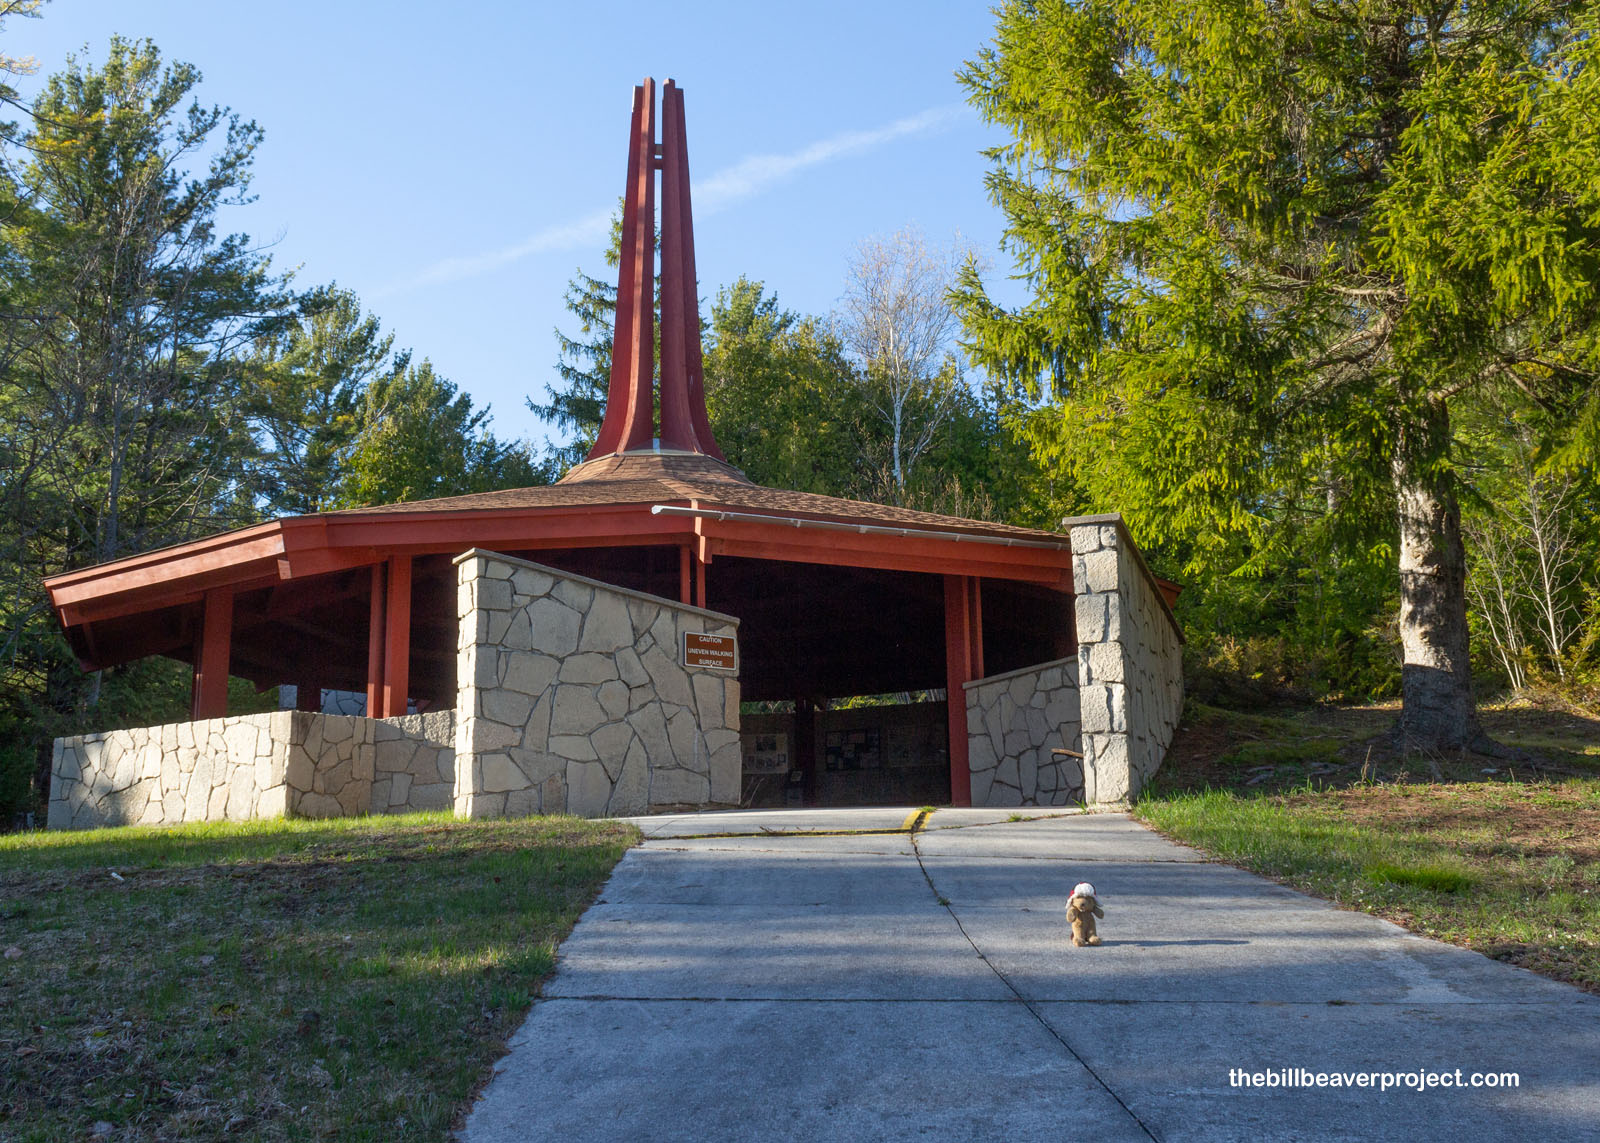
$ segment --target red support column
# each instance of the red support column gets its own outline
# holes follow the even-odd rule
[[[385,619],[385,566],[381,562],[371,566],[368,659],[366,698],[366,712],[369,717],[380,717],[379,713],[383,699],[383,683]]]
[[[984,662],[982,605],[981,592],[982,578],[974,576],[968,578],[969,599],[968,604],[969,612],[972,618],[970,628],[971,633],[970,658],[974,678],[983,678],[986,673]]]
[[[684,544],[679,549],[679,598],[681,603],[688,605],[693,603],[692,586],[692,575],[693,553],[689,544]]]
[[[383,698],[381,717],[403,717],[408,707],[412,563],[410,556],[395,556],[390,559],[387,578],[387,599],[384,644]]]
[[[226,713],[227,691],[231,653],[231,631],[234,596],[231,588],[217,588],[205,593],[201,632],[196,646],[191,709],[191,717],[196,720],[224,717]]]
[[[951,805],[968,806],[972,803],[964,683],[980,676],[981,669],[974,658],[974,647],[981,649],[981,620],[975,608],[976,593],[974,577],[945,575],[945,637],[947,672],[948,749],[951,784]]]
[[[703,609],[707,607],[706,598],[706,570],[709,559],[702,553],[697,553],[695,561],[695,605]]]

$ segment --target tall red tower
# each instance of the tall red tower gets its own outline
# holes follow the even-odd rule
[[[722,459],[706,414],[683,93],[669,78],[662,93],[660,143],[656,139],[655,83],[648,77],[635,88],[624,208],[612,363],[606,409],[598,438],[586,461],[624,452],[688,452]],[[660,382],[655,384],[654,289],[655,285],[656,177],[661,175],[660,248]]]

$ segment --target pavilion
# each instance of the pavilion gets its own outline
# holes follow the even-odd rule
[[[45,586],[82,669],[95,670],[158,654],[193,664],[192,719],[224,719],[229,675],[266,687],[295,684],[303,707],[318,708],[325,689],[363,692],[373,720],[454,708],[458,698],[458,557],[472,549],[499,553],[632,591],[738,617],[742,700],[788,700],[803,714],[840,697],[943,690],[950,803],[968,804],[978,767],[1006,767],[1007,735],[972,730],[982,680],[1083,660],[1073,686],[1089,684],[1087,642],[1147,648],[1170,692],[1179,635],[1169,607],[1177,589],[1151,575],[1117,517],[1066,521],[1062,532],[1035,530],[759,486],[722,458],[705,407],[682,91],[667,80],[658,145],[653,80],[635,88],[610,389],[602,429],[588,458],[552,485],[285,518],[51,577]],[[1075,710],[1042,732],[1065,758],[1084,754],[1091,723]],[[654,232],[657,171],[661,182],[659,380],[654,375]],[[816,794],[814,732],[797,717],[792,726],[808,792]],[[1124,695],[1122,715],[1107,690],[1106,734],[1133,716],[1134,695]],[[1103,598],[1103,630],[1085,635],[1085,606]],[[1104,682],[1119,692],[1137,683],[1120,664]],[[1151,731],[1157,763],[1172,728]],[[1092,567],[1096,552],[1114,552],[1103,576]],[[1125,630],[1142,606],[1146,631]],[[1160,722],[1177,719],[1167,693]],[[1106,580],[1075,588],[1076,573]]]

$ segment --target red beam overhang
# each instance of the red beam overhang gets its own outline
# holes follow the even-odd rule
[[[1071,556],[1069,540],[973,530],[913,528],[887,521],[860,519],[842,520],[814,514],[781,516],[715,507],[691,502],[691,506],[654,505],[651,513],[694,520],[696,534],[705,537],[708,555],[725,554],[836,566],[856,566],[938,574],[954,574],[1042,583],[1071,590]]]
[[[63,626],[71,627],[85,622],[189,602],[209,588],[270,576],[276,579],[276,561],[283,551],[282,521],[276,521],[47,578],[44,583]]]
[[[707,557],[722,554],[827,565],[975,576],[1040,583],[1070,591],[1070,552],[1063,536],[1059,546],[1004,546],[1015,534],[969,530],[904,529],[888,519],[840,520],[815,513],[772,517],[727,506],[730,519],[716,519],[719,507],[691,499],[671,505],[673,512],[654,514],[650,503],[427,511],[350,512],[324,516],[288,518],[48,578],[44,583],[63,628],[85,628],[96,621],[200,602],[208,589],[227,586],[240,591],[376,563],[393,555],[457,554],[472,547],[519,551],[695,542]],[[795,519],[814,521],[835,529],[795,527]]]
[[[708,520],[702,525],[710,553],[838,566],[852,566],[937,574],[967,575],[1050,584],[1070,588],[1070,553],[1014,548],[985,551],[974,545],[918,537],[908,538],[842,533],[803,536],[781,525],[762,525],[739,522]],[[1003,552],[1005,559],[994,558]]]

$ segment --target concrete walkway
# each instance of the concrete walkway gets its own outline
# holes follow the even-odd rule
[[[899,830],[908,809],[682,815],[641,820],[651,838],[628,854],[561,950],[560,967],[465,1125],[465,1143],[517,1140],[1241,1140],[1600,1140],[1600,999],[1204,860],[1116,814],[1008,820],[1010,811],[938,810],[917,833],[839,834],[833,830]],[[1516,1089],[1231,1088],[1231,1070],[1520,1072]],[[1094,882],[1105,909],[1101,948],[1073,949],[1062,910],[1072,884]]]

